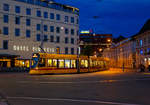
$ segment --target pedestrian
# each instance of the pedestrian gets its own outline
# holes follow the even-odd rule
[[[145,67],[142,63],[140,66],[140,72],[144,72],[145,71]]]
[[[148,71],[150,71],[150,65],[148,65]]]
[[[139,65],[140,72],[142,72],[143,71],[142,64]]]

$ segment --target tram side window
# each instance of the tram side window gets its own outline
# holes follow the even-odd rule
[[[71,60],[71,68],[76,68],[76,60]]]
[[[106,66],[106,61],[103,61],[104,65],[105,68]]]
[[[52,67],[53,66],[53,62],[52,59],[48,59],[47,61],[47,65],[48,67]]]
[[[57,59],[53,59],[53,67],[57,67]]]
[[[93,62],[94,61],[90,60],[90,67],[93,67]]]
[[[69,60],[65,60],[65,68],[71,68],[71,61]]]
[[[98,61],[98,67],[102,67],[102,61]]]
[[[87,68],[88,66],[88,60],[81,60],[81,68]]]
[[[65,64],[64,60],[58,60],[59,62],[59,68],[64,68],[64,64]]]

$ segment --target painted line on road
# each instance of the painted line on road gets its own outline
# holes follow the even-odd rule
[[[34,100],[47,101],[63,101],[74,102],[87,103],[92,103],[103,104],[116,105],[140,105],[138,104],[132,104],[126,103],[112,102],[102,101],[90,100],[86,100],[72,99],[66,99],[52,98],[41,98],[27,97],[6,97],[9,99],[17,99],[30,100]]]
[[[129,82],[134,81],[143,81],[150,80],[150,78],[146,78],[142,79],[132,79],[118,80],[107,80],[93,81],[82,81],[68,82],[59,82],[61,81],[55,82],[45,82],[33,81],[35,82],[27,81],[20,81],[17,83],[26,84],[30,83],[41,84],[81,84],[79,83],[83,84],[94,83],[109,83],[122,82],[126,82],[131,81]]]

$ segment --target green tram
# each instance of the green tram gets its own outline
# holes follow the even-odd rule
[[[106,70],[108,66],[107,67],[108,62],[109,61],[105,59],[100,57],[94,57],[80,56],[74,55],[56,54],[38,53],[34,53],[32,57],[32,65],[29,74],[51,74],[56,73],[60,74],[71,73],[79,73],[90,72],[94,72],[102,70]]]

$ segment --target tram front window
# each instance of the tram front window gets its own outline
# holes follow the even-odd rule
[[[40,59],[39,61],[39,65],[37,66],[41,67],[45,67],[45,63],[46,65],[45,60],[46,59]]]

